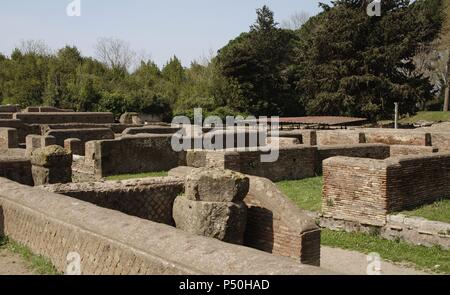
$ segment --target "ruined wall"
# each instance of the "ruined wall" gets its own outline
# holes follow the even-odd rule
[[[0,151],[3,151],[9,149],[18,148],[18,137],[17,130],[13,128],[0,128]]]
[[[296,259],[306,264],[316,265],[320,265],[320,228],[316,225],[315,220],[294,204],[280,191],[274,183],[267,179],[259,177],[246,175],[250,180],[250,190],[244,201],[248,207],[247,214],[247,226],[244,238],[244,245],[277,255]],[[169,175],[175,177],[183,178],[196,168],[190,167],[178,167],[170,170]]]
[[[316,168],[316,174],[322,174],[322,164],[325,159],[337,156],[341,156],[361,158],[382,159],[387,159],[390,155],[390,148],[388,145],[380,144],[355,144],[351,145],[334,145],[318,146],[317,148],[318,154]]]
[[[292,138],[296,138],[299,139],[301,144],[303,144],[313,146],[317,145],[317,132],[314,130],[304,130],[300,129],[300,130],[279,130],[277,136],[282,137]],[[269,132],[270,137],[276,134],[273,132]]]
[[[51,136],[55,137],[57,145],[64,146],[64,140],[71,138],[78,138],[81,142],[81,146],[80,155],[85,155],[85,143],[89,141],[95,140],[114,139],[114,133],[111,129],[107,128],[94,128],[92,129],[68,129],[54,130],[50,130],[44,135]]]
[[[25,139],[27,135],[33,134],[40,135],[41,133],[39,126],[33,126],[25,124],[19,120],[14,119],[8,120],[1,120],[0,118],[0,128],[13,128],[17,130],[19,143],[25,143]]]
[[[102,207],[119,211],[129,215],[173,226],[172,209],[175,198],[184,191],[184,183],[180,179],[164,177],[166,178],[150,178],[133,180],[117,181],[61,184],[41,186],[41,188],[48,191],[69,196],[84,201],[89,202]]]
[[[271,162],[261,162],[261,155],[269,153],[260,151],[256,149],[237,149],[230,151],[225,150],[219,151],[192,150],[188,151],[187,160],[187,165],[194,167],[213,167],[234,170],[246,174],[258,176],[267,178],[273,181],[300,179],[315,176],[316,156],[316,147],[302,147],[290,147],[280,148],[278,160]]]
[[[385,225],[387,214],[419,206],[450,195],[450,154],[438,154],[433,155],[396,157],[383,160],[341,157],[336,157],[328,159],[323,162],[323,169],[324,181],[322,209],[325,217],[359,222],[365,224],[380,226]]]
[[[59,271],[64,272],[67,266],[67,255],[71,252],[78,252],[81,257],[81,274],[208,274],[212,275],[229,274],[245,274],[250,275],[267,274],[331,274],[317,267],[300,264],[292,259],[272,255],[254,249],[225,243],[212,239],[192,235],[163,224],[156,223],[124,214],[65,196],[23,186],[4,179],[0,179],[2,190],[0,197],[0,221],[2,232],[12,239],[30,248],[33,253],[49,258]]]
[[[17,119],[26,124],[50,124],[73,123],[95,123],[99,124],[106,123],[114,123],[114,117],[112,113],[90,112],[54,112],[50,113],[16,113],[13,118]]]
[[[439,152],[439,148],[432,146],[425,146],[405,145],[391,145],[390,148],[390,156],[393,157],[409,155],[425,155]]]
[[[167,126],[168,127],[160,126],[145,126],[143,127],[131,127],[126,129],[121,133],[123,134],[130,135],[143,134],[147,133],[148,134],[173,134],[180,130],[182,128],[177,127],[173,127]]]
[[[272,182],[266,179],[258,177],[250,177],[250,192],[244,200],[248,207],[248,214],[247,225],[244,244],[248,246],[278,255],[298,259],[303,263],[314,265],[320,265],[320,229],[316,226],[315,221],[284,196]]]
[[[391,145],[409,145],[428,146],[432,145],[431,137],[430,133],[419,131],[401,129],[397,130],[393,129],[361,129],[361,132],[364,132],[365,136],[365,143],[381,143]]]
[[[172,149],[171,142],[171,135],[139,135],[135,136],[129,136],[113,140],[109,140],[91,141],[86,144],[86,151],[85,162],[87,166],[92,167],[97,178],[107,177],[105,176],[131,173],[152,172],[167,171],[173,168],[181,165],[185,165],[185,152],[176,152]]]
[[[0,176],[22,184],[29,185],[33,185],[33,181],[31,163],[29,159],[11,156],[6,156],[0,155]]]
[[[360,131],[350,130],[327,130],[323,131],[317,131],[317,145],[345,145],[365,143],[364,133]]]

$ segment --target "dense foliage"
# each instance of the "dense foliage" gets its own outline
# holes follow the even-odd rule
[[[223,116],[237,114],[296,116],[308,114],[315,115],[347,115],[362,116],[374,119],[390,117],[395,102],[399,102],[402,113],[414,113],[427,101],[433,98],[433,88],[428,78],[417,72],[412,60],[419,46],[436,38],[442,25],[442,0],[418,0],[411,4],[406,0],[384,0],[381,17],[369,17],[366,12],[367,0],[339,0],[328,6],[322,4],[323,12],[312,18],[297,30],[281,29],[275,21],[273,12],[266,6],[257,10],[257,20],[248,32],[243,33],[220,50],[215,58],[202,62],[193,62],[189,68],[184,68],[175,55],[162,69],[151,61],[142,61],[132,72],[122,65],[82,56],[77,48],[67,46],[52,54],[44,50],[14,50],[10,56],[0,55],[0,100],[2,104],[47,105],[84,111],[111,111],[117,114],[127,111],[162,113],[168,119],[175,114],[183,114],[191,116],[195,107],[200,107],[208,114]],[[128,61],[128,55],[121,60]]]

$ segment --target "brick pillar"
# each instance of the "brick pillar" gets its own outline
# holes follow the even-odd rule
[[[18,148],[18,136],[17,129],[11,128],[0,128],[0,150],[5,150],[13,148]]]
[[[53,136],[30,135],[29,135],[27,136],[26,137],[26,156],[30,157],[33,151],[39,148],[42,148],[47,146],[56,145],[56,138]]]
[[[68,152],[73,154],[74,155],[80,155],[84,156],[83,148],[81,140],[76,138],[69,138],[64,141],[64,147]]]
[[[32,152],[31,159],[33,180],[36,186],[45,184],[68,183],[72,181],[72,155],[63,148],[55,145],[45,147],[36,149]]]
[[[247,220],[247,208],[243,200],[247,195],[249,188],[249,179],[242,174],[228,170],[203,168],[193,170],[186,178],[185,183],[185,195],[177,197],[174,204],[173,215],[177,228],[191,233],[221,240],[227,242],[237,244],[242,244]]]

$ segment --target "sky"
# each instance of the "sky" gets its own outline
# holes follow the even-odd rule
[[[151,59],[162,67],[174,54],[180,59],[186,67],[192,61],[215,52],[241,33],[247,31],[256,18],[255,10],[266,4],[274,11],[276,21],[280,23],[296,12],[304,11],[312,15],[319,13],[318,1],[310,0],[152,0],[0,0],[0,52],[8,55],[23,40],[44,40],[53,50],[68,45],[75,45],[86,56],[95,56],[95,44],[100,37],[111,37],[125,40],[140,55]],[[67,6],[77,1],[81,3],[80,16],[67,16]],[[323,0],[321,2],[328,3],[331,1]],[[78,10],[71,10],[73,15]]]

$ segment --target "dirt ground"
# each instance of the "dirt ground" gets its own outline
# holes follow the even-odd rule
[[[0,249],[0,275],[32,275],[34,274],[29,268],[20,255],[13,253],[6,249]]]

